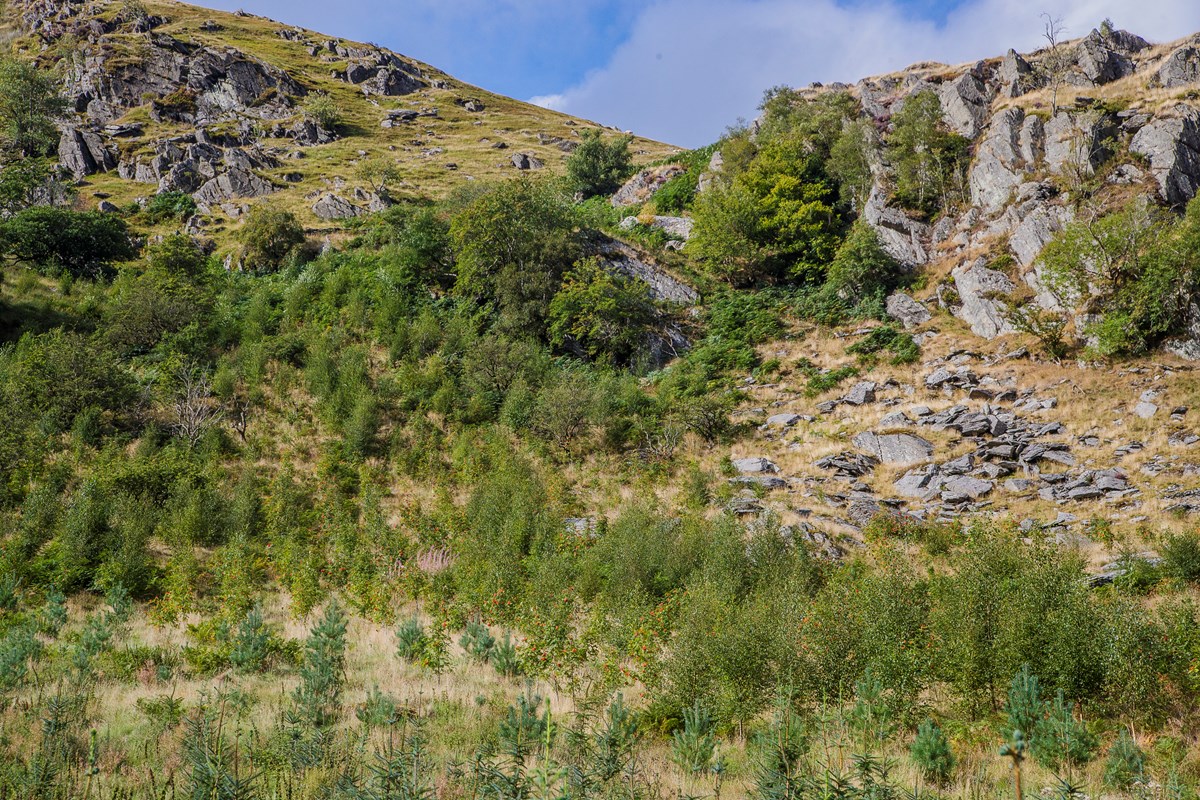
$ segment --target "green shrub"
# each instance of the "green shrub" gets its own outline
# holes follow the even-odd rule
[[[1200,580],[1200,532],[1192,529],[1183,532],[1166,534],[1159,549],[1164,562],[1163,567],[1167,575],[1181,581],[1194,582]]]
[[[385,728],[396,724],[401,719],[400,709],[394,698],[380,691],[378,686],[373,686],[363,703],[356,710],[356,717],[365,726],[369,728]]]
[[[1077,767],[1085,765],[1093,759],[1098,744],[1096,739],[1083,722],[1074,717],[1074,703],[1068,703],[1060,689],[1048,709],[1046,717],[1038,724],[1030,741],[1032,754],[1044,765],[1055,770],[1064,766]]]
[[[486,626],[477,622],[469,622],[460,639],[460,645],[471,658],[481,663],[486,663],[490,661],[497,644],[495,638]]]
[[[926,89],[906,98],[902,109],[892,117],[892,131],[887,140],[887,157],[894,170],[895,200],[905,207],[929,215],[951,208],[964,199],[966,192],[966,169],[969,163],[969,140],[949,130],[945,122],[940,100],[936,90]]]
[[[570,191],[581,194],[585,199],[600,195],[609,195],[616,191],[631,171],[631,157],[628,146],[632,141],[632,136],[617,136],[606,141],[599,130],[590,129],[583,132],[579,145],[566,161],[567,181]]]
[[[569,345],[576,345],[593,360],[615,364],[629,364],[644,347],[657,313],[649,289],[643,281],[617,274],[593,258],[578,263],[564,277],[562,286],[549,305],[549,336],[552,343],[560,348]]]
[[[247,267],[258,272],[268,272],[278,270],[305,242],[304,230],[298,219],[290,212],[274,208],[264,203],[252,207],[237,235],[244,248]]]
[[[1009,689],[1005,708],[1008,731],[1022,731],[1027,739],[1033,737],[1035,731],[1042,721],[1046,712],[1045,703],[1042,697],[1039,680],[1031,671],[1029,665],[1025,664],[1013,678]]]
[[[190,194],[182,192],[168,191],[156,194],[146,203],[143,212],[147,220],[153,224],[158,224],[169,220],[184,221],[195,215],[197,211],[197,204]]]
[[[518,677],[523,673],[523,669],[519,652],[509,633],[505,632],[503,638],[496,643],[491,653],[491,664],[498,674],[508,678]]]
[[[341,695],[345,679],[345,652],[348,620],[336,600],[332,600],[314,627],[305,643],[300,671],[300,684],[292,694],[301,718],[309,725],[318,729],[332,725],[341,713]]]
[[[119,216],[97,212],[77,212],[54,207],[32,207],[18,212],[0,223],[0,253],[51,273],[62,271],[74,277],[100,277],[106,275],[113,263],[133,259],[137,254],[125,223]]]
[[[336,100],[327,93],[323,92],[312,93],[305,104],[304,109],[310,115],[324,128],[330,131],[337,131],[343,119],[343,110]]]
[[[910,749],[910,753],[914,763],[921,772],[925,779],[939,786],[947,784],[952,776],[955,764],[955,758],[949,744],[941,728],[931,719],[926,719],[920,726]]]
[[[861,363],[870,365],[879,353],[889,351],[892,355],[888,362],[896,366],[914,363],[920,359],[920,350],[912,336],[889,325],[885,325],[874,329],[860,341],[846,349],[846,353],[858,356]]]

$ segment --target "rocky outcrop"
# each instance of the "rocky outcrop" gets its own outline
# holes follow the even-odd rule
[[[924,438],[909,433],[881,434],[865,432],[853,438],[854,445],[882,463],[903,465],[917,463],[928,460],[934,452],[933,444]]]
[[[900,321],[905,329],[915,328],[931,320],[932,316],[926,308],[909,295],[902,292],[895,292],[887,298],[886,305],[887,314]]]
[[[62,130],[58,150],[60,163],[69,170],[77,180],[89,175],[112,170],[117,167],[117,159],[115,153],[97,133],[69,126]]]
[[[899,262],[909,268],[927,263],[929,259],[927,247],[932,235],[930,226],[911,218],[901,210],[887,206],[885,190],[877,184],[873,187],[864,210],[863,218],[877,233],[882,247]]]
[[[510,159],[513,166],[519,170],[524,171],[541,170],[544,166],[543,162],[530,153],[516,153]]]
[[[949,125],[958,133],[969,138],[975,138],[985,125],[990,111],[990,105],[995,90],[978,77],[974,69],[943,85],[939,91],[944,116]]]
[[[1075,52],[1075,70],[1070,74],[1073,84],[1097,86],[1110,83],[1133,74],[1136,67],[1131,56],[1150,45],[1144,39],[1124,31],[1112,31],[1105,33],[1094,30],[1077,45]]]
[[[1008,97],[1018,97],[1040,87],[1042,81],[1033,67],[1028,61],[1014,50],[1010,49],[998,68],[996,77],[999,84],[1000,93]]]
[[[271,183],[244,169],[232,169],[205,182],[194,194],[196,201],[209,205],[218,205],[232,199],[262,197],[277,191]]]
[[[953,309],[955,315],[966,321],[975,334],[988,340],[1016,331],[1007,317],[1007,305],[1000,298],[1010,295],[1016,287],[1008,277],[1000,272],[987,268],[986,259],[980,258],[968,266],[961,266],[953,271],[955,286],[961,304]]]
[[[690,239],[694,228],[694,221],[691,217],[654,216],[647,226],[662,231],[672,238],[685,242]],[[639,218],[631,216],[624,218],[620,224],[621,230],[633,230],[638,224],[643,224]]]
[[[1148,159],[1152,174],[1159,184],[1161,197],[1172,205],[1184,205],[1200,190],[1200,110],[1193,106],[1177,105],[1171,117],[1157,119],[1141,128],[1133,138],[1130,150]]]
[[[666,165],[640,171],[626,182],[611,198],[611,202],[614,207],[627,207],[643,203],[651,199],[670,180],[686,171],[683,167],[676,165]]]
[[[598,235],[587,242],[585,249],[587,255],[598,256],[608,268],[627,276],[639,279],[647,284],[654,299],[663,302],[690,306],[700,302],[700,294],[690,286],[674,277],[632,246],[604,235]]]
[[[1193,45],[1186,45],[1172,52],[1156,72],[1156,82],[1166,88],[1175,88],[1200,82],[1200,47]]]
[[[320,219],[328,221],[349,219],[366,213],[364,209],[354,205],[345,199],[331,193],[324,193],[312,206],[313,213]]]
[[[1010,201],[1016,188],[1027,180],[1027,173],[1034,169],[1041,148],[1040,121],[1037,117],[1026,118],[1023,110],[1014,108],[1002,111],[993,118],[987,134],[980,143],[969,176],[969,186],[973,203],[988,214],[1002,209]]]

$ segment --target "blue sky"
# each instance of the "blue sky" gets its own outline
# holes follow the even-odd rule
[[[764,89],[779,84],[804,85],[812,81],[854,80],[926,59],[954,63],[1003,54],[1010,46],[1027,52],[1041,45],[1042,10],[1063,18],[1068,36],[1082,36],[1105,18],[1157,42],[1172,40],[1200,30],[1200,2],[1193,0],[1003,0],[339,0],[207,0],[206,4],[232,11],[238,8],[343,38],[371,41],[433,65],[471,84],[677,144],[696,147],[715,140],[729,124],[752,116]]]

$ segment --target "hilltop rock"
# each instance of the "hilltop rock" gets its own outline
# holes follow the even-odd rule
[[[1150,162],[1151,171],[1159,185],[1162,198],[1172,205],[1184,205],[1200,190],[1200,109],[1191,106],[1177,105],[1172,117],[1156,119],[1139,130],[1130,144],[1131,151],[1146,157]]]
[[[994,92],[971,70],[942,86],[939,92],[944,116],[950,127],[960,134],[969,138],[975,138],[984,127],[990,110],[990,105]]]
[[[1000,86],[1000,92],[1006,96],[1016,98],[1041,86],[1041,81],[1031,64],[1014,50],[1010,49],[1001,63],[996,76]]]
[[[1130,56],[1149,46],[1148,41],[1124,31],[1113,31],[1106,35],[1094,29],[1076,48],[1075,58],[1079,76],[1083,79],[1072,81],[1084,85],[1103,85],[1134,74],[1135,66]]]
[[[1172,52],[1164,62],[1156,74],[1157,83],[1165,88],[1174,88],[1200,82],[1200,48],[1192,45],[1186,45]]]

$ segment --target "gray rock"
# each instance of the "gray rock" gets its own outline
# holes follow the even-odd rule
[[[604,236],[597,236],[586,243],[586,255],[599,257],[608,268],[627,276],[643,281],[650,289],[652,298],[664,302],[690,306],[698,303],[701,297],[696,290],[657,265],[639,250],[623,242]]]
[[[879,427],[884,430],[894,428],[908,427],[916,424],[905,413],[897,411],[887,415],[880,420]]]
[[[877,383],[867,381],[867,382],[856,383],[842,400],[842,402],[849,405],[858,406],[875,402]]]
[[[331,193],[325,193],[312,205],[312,211],[318,218],[328,221],[348,219],[359,216],[367,212],[363,209],[354,205],[345,199]]]
[[[934,449],[933,444],[924,438],[909,433],[876,434],[871,432],[864,432],[854,437],[853,442],[856,447],[866,452],[884,464],[911,464],[928,460],[932,456]]]
[[[1045,155],[1046,166],[1055,174],[1073,173],[1083,176],[1091,175],[1097,165],[1107,159],[1109,153],[1103,143],[1114,133],[1114,127],[1109,119],[1096,111],[1078,112],[1060,111],[1044,125]]]
[[[863,219],[876,231],[882,247],[894,258],[907,267],[925,264],[929,259],[927,246],[933,235],[930,226],[912,219],[902,211],[886,205],[886,192],[880,185],[874,185],[863,212]]]
[[[834,471],[838,477],[847,478],[859,478],[871,472],[878,464],[878,460],[873,457],[850,451],[846,451],[839,454],[820,459],[814,464],[819,468]]]
[[[1002,61],[996,75],[1000,85],[1000,92],[1009,97],[1018,97],[1039,87],[1041,83],[1038,75],[1030,63],[1014,50],[1010,49]]]
[[[887,298],[886,305],[887,313],[901,323],[905,329],[911,329],[919,326],[932,319],[932,315],[927,309],[908,294],[901,292],[895,292]]]
[[[969,175],[969,185],[973,203],[989,213],[999,210],[1008,203],[1017,187],[1026,181],[1027,172],[1036,166],[1024,158],[1021,151],[1021,134],[1025,119],[1024,110],[1012,108],[1000,112],[993,117],[987,134],[979,144]]]
[[[762,457],[751,457],[731,461],[734,469],[743,474],[774,474],[779,472],[778,466],[769,459]]]
[[[982,129],[989,113],[991,100],[994,94],[972,70],[943,85],[939,91],[944,117],[950,127],[963,136],[974,139]]]
[[[106,146],[102,138],[94,132],[66,126],[62,131],[58,148],[59,159],[61,164],[70,171],[77,180],[89,175],[112,170],[117,167],[117,159],[113,150]]]
[[[1016,288],[1005,274],[986,268],[986,259],[981,258],[969,266],[961,266],[953,271],[956,288],[962,304],[955,314],[968,323],[975,334],[988,339],[1015,332],[1015,328],[1009,320],[1003,303],[993,298],[997,295],[1010,295]]]
[[[121,209],[117,206],[107,200],[101,200],[97,207],[98,211],[111,214],[116,213],[120,213]]]
[[[658,167],[650,168],[641,171],[628,180],[611,198],[611,204],[615,207],[626,207],[640,204],[649,200],[671,179],[686,172],[685,168],[678,165],[666,165]]]
[[[1186,360],[1200,361],[1200,303],[1193,302],[1189,308],[1185,332],[1181,335],[1165,342],[1163,346],[1166,351]]]
[[[774,476],[766,475],[746,475],[730,479],[730,483],[737,485],[756,486],[769,491],[784,489],[788,487],[788,483],[785,479]]]
[[[967,475],[963,475],[950,478],[945,481],[942,487],[944,493],[959,495],[964,495],[972,500],[976,500],[986,496],[994,490],[995,484],[991,481],[983,480]]]
[[[266,196],[274,192],[276,188],[267,181],[250,172],[242,170],[231,170],[206,182],[194,194],[196,201],[210,205],[217,205],[225,201],[237,198]]]
[[[511,158],[512,165],[517,169],[522,171],[537,170],[542,169],[545,164],[530,153],[516,153]]]
[[[922,498],[930,496],[939,491],[944,481],[935,468],[924,468],[919,470],[912,470],[908,472],[893,484],[894,491],[901,496]]]
[[[1038,204],[1022,221],[1012,233],[1009,241],[1010,247],[1021,266],[1028,267],[1032,265],[1045,247],[1074,217],[1072,209],[1068,206]]]
[[[790,428],[802,421],[802,417],[795,414],[786,413],[774,415],[768,418],[764,427]]]
[[[1200,48],[1190,45],[1186,45],[1172,52],[1160,67],[1157,73],[1157,79],[1159,84],[1166,88],[1174,88],[1200,82]]]
[[[1080,73],[1092,85],[1103,85],[1131,75],[1135,70],[1134,62],[1126,53],[1114,46],[1116,43],[1109,37],[1102,36],[1099,31],[1094,30],[1076,47],[1075,60]]]
[[[400,96],[407,95],[420,90],[428,85],[425,81],[405,70],[394,68],[386,68],[379,70],[371,77],[360,83],[360,87],[365,95],[392,96]]]
[[[1134,407],[1133,412],[1135,415],[1143,419],[1151,419],[1157,412],[1159,407],[1154,403],[1147,401],[1141,401]]]
[[[1151,172],[1159,184],[1161,197],[1174,206],[1186,204],[1200,188],[1200,109],[1184,105],[1174,107],[1174,116],[1155,120],[1144,127],[1135,135],[1130,145],[1130,150],[1149,159]]]

